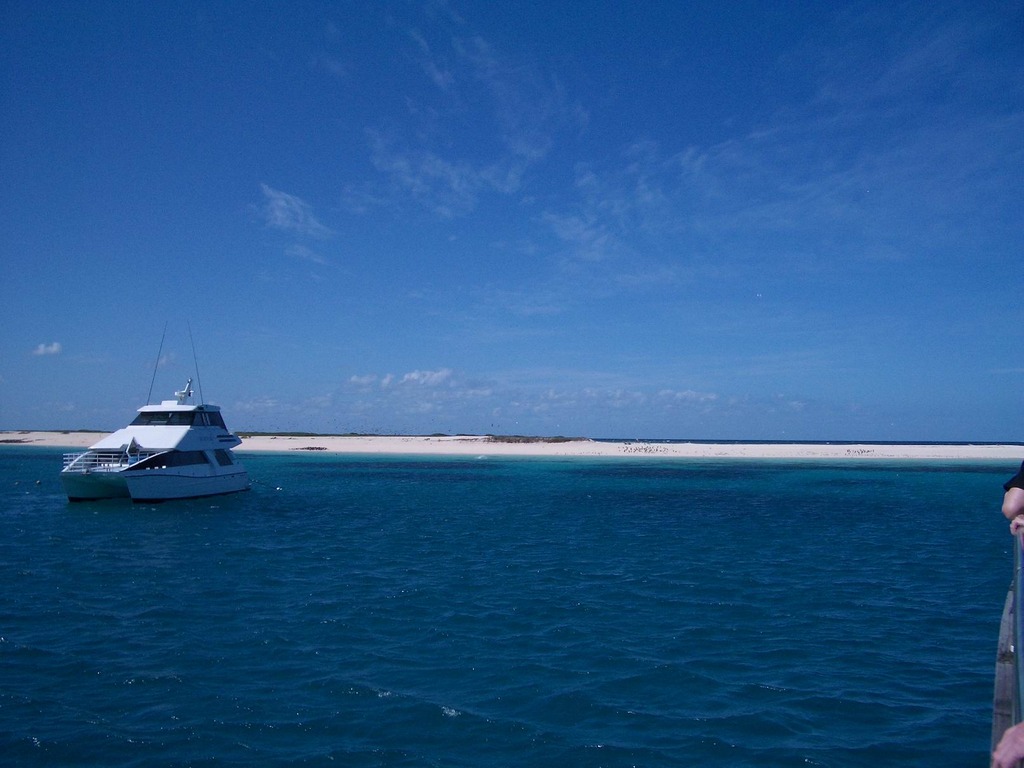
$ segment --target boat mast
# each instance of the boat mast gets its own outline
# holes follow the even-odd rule
[[[165,340],[167,327],[167,323],[166,320],[158,352],[154,366],[154,370],[149,391],[147,395],[146,404],[148,405],[151,400],[152,391],[154,384],[162,352],[162,348]]]
[[[202,391],[201,380],[199,373],[198,363],[190,322],[187,322],[188,329],[193,355],[194,363],[196,374],[196,381],[199,391],[200,403],[201,405],[205,403]]]

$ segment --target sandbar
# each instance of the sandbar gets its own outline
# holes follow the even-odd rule
[[[242,437],[242,444],[234,450],[240,453],[305,451],[318,453],[552,457],[600,457],[802,459],[967,460],[1024,460],[1024,445],[983,443],[975,444],[943,444],[827,443],[740,443],[632,441],[613,441],[581,439],[511,438],[483,436],[250,435]],[[107,433],[89,432],[0,431],[0,446],[32,446],[83,449],[101,439]]]

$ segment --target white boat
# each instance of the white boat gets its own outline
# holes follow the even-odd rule
[[[236,460],[231,450],[242,442],[227,429],[217,405],[187,403],[193,394],[190,378],[184,389],[175,393],[176,399],[141,407],[131,424],[108,435],[84,452],[65,455],[60,477],[69,501],[78,501],[125,497],[141,502],[202,497],[243,491],[250,487],[247,472]]]

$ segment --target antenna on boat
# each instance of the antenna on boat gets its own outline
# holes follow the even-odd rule
[[[154,370],[146,402],[147,406],[151,400],[152,391],[160,361],[167,328],[167,323],[166,320],[154,368]]]
[[[184,404],[187,399],[191,397],[193,392],[191,384],[192,384],[192,378],[190,377],[187,381],[185,387],[180,391],[176,391],[175,394],[179,405]]]
[[[192,335],[190,322],[187,322],[187,324],[196,372],[196,380],[199,391],[200,404],[206,403],[205,402],[202,391],[200,374],[199,376],[198,362],[195,349],[194,340]],[[190,386],[186,388],[190,390]],[[191,384],[191,379],[189,381]]]

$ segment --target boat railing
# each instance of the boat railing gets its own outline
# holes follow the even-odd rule
[[[993,702],[992,746],[993,750],[1006,729],[1022,721],[1022,691],[1024,687],[1024,664],[1020,663],[1018,650],[1024,640],[1024,581],[1021,574],[1024,567],[1024,532],[1014,535],[1014,560],[1013,575],[1004,605],[999,634]]]
[[[85,473],[100,470],[109,471],[127,468],[157,453],[150,451],[131,452],[121,451],[85,451],[87,452],[68,453],[63,455],[63,468],[68,471]]]

